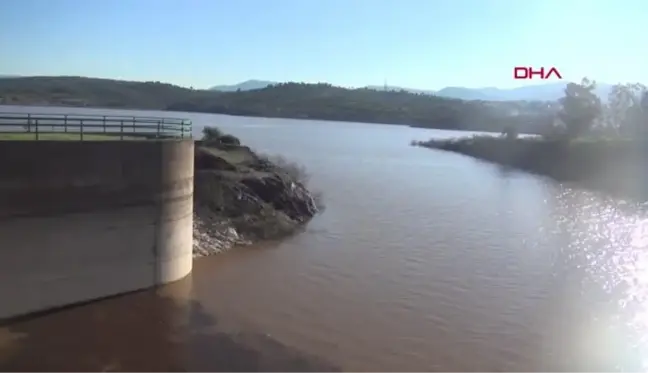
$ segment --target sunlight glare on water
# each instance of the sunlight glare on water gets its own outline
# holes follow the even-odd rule
[[[580,353],[593,361],[614,360],[625,361],[615,364],[614,368],[624,370],[633,365],[637,368],[648,369],[648,218],[637,216],[624,200],[609,204],[596,203],[603,197],[598,196],[594,197],[594,193],[582,191],[582,195],[590,196],[580,209],[570,209],[574,214],[565,214],[559,222],[565,231],[571,232],[573,238],[564,253],[574,263],[571,269],[572,274],[577,269],[585,272],[581,284],[581,293],[588,299],[591,322],[582,331]]]
[[[122,361],[124,370],[145,366],[168,371],[164,358],[167,349],[187,357],[181,365],[190,370],[194,361],[202,361],[201,369],[212,370],[223,362],[214,351],[238,353],[242,367],[250,371],[259,356],[277,356],[276,345],[290,357],[295,351],[326,360],[333,368],[355,371],[648,371],[648,206],[603,195],[526,173],[513,171],[456,154],[411,147],[409,141],[470,134],[384,125],[238,117],[182,113],[193,121],[198,136],[202,126],[216,124],[260,152],[280,155],[304,164],[312,176],[312,187],[323,192],[326,210],[297,235],[278,243],[258,245],[195,261],[191,279],[192,309],[199,308],[201,317],[191,316],[188,322],[161,322],[168,315],[184,316],[187,310],[163,312],[165,303],[152,296],[127,296],[112,305],[88,307],[12,327],[0,335],[21,335],[22,347],[13,346],[13,351],[39,351],[39,361],[29,357],[13,360],[9,367],[29,367],[38,362],[60,362],[60,370],[78,370],[77,355],[91,356],[108,354],[94,346],[112,345],[115,353],[97,362]],[[182,341],[172,347],[157,342],[178,325],[185,325]],[[125,335],[139,337],[138,349],[123,348]],[[253,339],[231,338],[229,329],[252,332]],[[157,320],[147,316],[154,310],[159,313]],[[136,306],[145,312],[125,312]],[[162,116],[167,113],[144,113],[140,115]]]

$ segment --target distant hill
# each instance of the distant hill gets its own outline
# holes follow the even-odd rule
[[[492,87],[475,89],[463,88],[446,88],[437,92],[437,95],[463,99],[475,99],[471,97],[478,97],[477,99],[492,101],[512,101],[516,100],[531,101],[554,101],[563,97],[567,82],[561,82],[557,83],[552,83],[536,85],[532,85],[509,89],[501,89]],[[596,93],[601,99],[606,99],[613,85],[602,83],[597,84]]]
[[[466,100],[499,101],[555,101],[562,97],[567,82],[559,82],[557,83],[551,83],[526,86],[508,89],[502,89],[494,87],[477,88],[455,87],[446,87],[437,91],[433,90],[409,88],[397,86],[389,86],[370,85],[363,88],[379,91],[404,91],[416,94],[436,95],[436,96]],[[238,84],[213,86],[210,90],[223,92],[246,91],[264,88],[270,85],[278,84],[278,82],[259,80],[249,80]],[[605,100],[613,85],[602,83],[597,86],[596,92],[601,98]]]
[[[504,126],[517,126],[523,133],[540,133],[549,123],[553,123],[555,110],[553,106],[541,103],[468,101],[395,90],[381,91],[369,88],[358,88],[352,89],[333,86],[329,84],[279,83],[262,89],[230,92],[221,92],[219,96],[197,105],[195,100],[176,103],[168,107],[168,110],[206,112],[233,115],[362,122],[375,123],[402,124],[418,127],[463,130],[486,131],[501,131]]]
[[[560,82],[558,83],[552,83],[526,86],[509,89],[502,89],[494,87],[481,88],[447,87],[437,91],[388,86],[387,90],[394,90],[398,91],[402,90],[413,93],[433,94],[438,96],[466,100],[499,101],[553,101],[557,100],[563,96],[565,87],[567,83]],[[602,83],[597,85],[596,94],[605,100],[613,85]],[[386,87],[378,86],[368,86],[367,88],[383,91]]]
[[[434,93],[436,96],[468,100],[481,100],[486,101],[497,100],[496,98],[492,98],[488,91],[486,92],[487,89],[475,89],[460,87],[446,87]]]
[[[189,98],[196,101],[203,99],[206,95],[212,97],[221,93],[214,92],[193,90],[169,84],[158,82],[138,82],[93,78],[65,76],[42,77],[22,77],[0,78],[0,96],[4,104],[23,105],[53,105],[151,109],[163,109],[168,105],[179,100],[185,100]]]
[[[504,126],[517,126],[521,132],[531,133],[541,131],[554,117],[555,108],[545,103],[531,102],[493,102],[469,101],[405,92],[383,92],[365,88],[351,89],[333,86],[329,84],[281,83],[255,90],[222,92],[207,90],[194,90],[160,82],[139,82],[79,77],[59,77],[32,77],[0,79],[0,97],[5,104],[26,105],[53,105],[165,110],[185,112],[196,112],[251,116],[399,124],[430,128],[485,131],[501,131]]]
[[[209,88],[214,91],[231,92],[239,90],[244,91],[259,89],[264,88],[268,86],[276,83],[276,82],[257,80],[248,80],[241,83],[236,84],[232,85],[220,85]]]
[[[371,86],[367,86],[364,88],[380,91],[404,91],[417,94],[435,94],[435,91],[431,90],[417,89],[400,87],[398,86],[392,86],[386,85],[388,86],[369,85]]]

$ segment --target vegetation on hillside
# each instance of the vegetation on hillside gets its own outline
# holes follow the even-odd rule
[[[558,180],[579,182],[587,186],[624,196],[644,200],[648,199],[648,174],[644,165],[648,157],[648,90],[640,84],[616,85],[604,105],[594,93],[595,83],[583,78],[581,84],[567,84],[564,97],[560,101],[561,106],[552,125],[546,128],[542,137],[517,137],[511,132],[503,132],[503,137],[484,136],[447,140],[430,140],[413,144],[425,147],[457,152],[499,164],[553,177]]]
[[[465,101],[403,91],[378,91],[366,88],[358,89],[347,89],[326,84],[283,83],[257,90],[225,93],[205,105],[197,105],[195,101],[179,102],[168,107],[173,110],[195,111],[252,116],[279,117],[401,124],[432,128],[471,130],[500,131],[506,124],[519,127],[521,132],[533,132],[548,120],[551,112],[546,108],[516,103],[496,103],[477,101]],[[509,115],[509,111],[517,110],[521,107],[532,113],[516,116]]]
[[[76,77],[31,77],[25,78],[0,79],[0,102],[7,104],[44,104],[185,111],[254,116],[296,118],[400,124],[431,128],[492,131],[498,132],[508,126],[515,126],[519,132],[536,133],[552,119],[556,109],[556,104],[539,102],[500,102],[466,101],[439,97],[427,94],[402,91],[380,91],[368,88],[348,89],[325,84],[283,83],[252,91],[222,92],[189,89],[159,82],[134,82]]]
[[[80,77],[23,77],[0,79],[0,103],[19,105],[37,105],[41,104],[120,108],[132,108],[162,110],[167,106],[179,100],[194,100],[199,103],[203,96],[217,96],[217,92],[194,90],[160,82],[138,82]]]

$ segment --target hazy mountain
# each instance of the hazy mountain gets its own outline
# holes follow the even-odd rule
[[[493,89],[491,88],[476,89],[461,87],[446,87],[434,93],[435,95],[443,97],[454,98],[465,100],[478,100],[493,101],[492,92],[489,92]]]
[[[245,91],[259,89],[267,87],[268,85],[275,84],[276,82],[257,80],[248,80],[241,83],[236,84],[232,85],[221,85],[215,86],[210,88],[210,90],[219,91],[229,92],[238,90]]]
[[[432,94],[437,96],[467,100],[500,101],[554,101],[563,96],[566,82],[560,82],[556,83],[551,83],[526,86],[508,89],[502,89],[494,87],[477,88],[455,87],[446,87],[438,91],[422,89],[418,89],[395,86],[382,86],[374,85],[366,86],[365,88],[381,91],[386,90],[403,91],[420,94]],[[264,88],[277,82],[258,80],[249,80],[238,84],[230,85],[221,85],[210,88],[210,90],[229,92],[238,90],[245,91]],[[612,86],[613,85],[602,83],[597,85],[596,93],[603,99],[606,98]]]
[[[474,89],[468,89],[467,92],[480,95],[482,100],[497,101],[515,101],[519,100],[530,101],[555,101],[562,97],[567,83],[559,82],[561,83],[552,83],[537,85],[532,85],[509,89],[488,88]],[[602,83],[597,85],[595,92],[601,99],[606,99],[609,92],[612,86],[609,84]],[[464,99],[468,99],[463,92],[456,94],[458,92],[449,92],[445,89],[436,93],[441,96],[460,98]]]
[[[565,87],[567,83],[560,82],[537,85],[532,85],[509,89],[502,89],[494,87],[478,88],[452,87],[447,87],[437,91],[388,86],[387,90],[402,90],[413,93],[433,94],[438,96],[466,100],[505,101],[553,101],[558,99],[563,96]],[[596,93],[602,98],[606,98],[612,86],[613,85],[602,83],[597,85]],[[385,86],[368,86],[367,88],[378,90],[384,90]]]
[[[432,90],[417,89],[400,87],[398,86],[388,86],[390,85],[385,86],[369,85],[371,86],[367,86],[364,88],[380,91],[388,90],[389,91],[401,91],[401,90],[412,93],[433,94],[436,92]]]

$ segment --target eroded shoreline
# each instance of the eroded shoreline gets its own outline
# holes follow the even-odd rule
[[[287,236],[295,232],[320,211],[314,195],[307,187],[305,171],[295,164],[258,155],[248,147],[235,144],[223,144],[217,141],[197,141],[195,150],[193,254],[195,258],[219,253],[237,246],[244,246]]]

